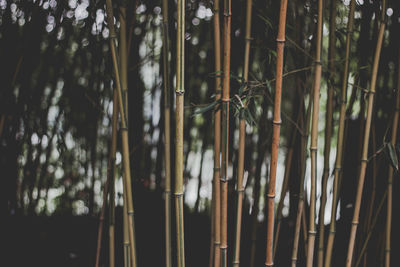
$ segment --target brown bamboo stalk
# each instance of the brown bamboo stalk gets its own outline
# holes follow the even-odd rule
[[[339,183],[340,174],[341,176],[344,140],[345,120],[346,114],[347,92],[349,72],[349,65],[350,51],[351,39],[353,28],[354,20],[355,4],[355,0],[351,0],[350,4],[350,8],[348,16],[348,20],[346,40],[346,45],[343,80],[341,91],[340,113],[339,118],[339,122],[337,148],[336,159],[334,171],[333,196],[332,202],[331,215],[331,219],[328,238],[324,266],[326,267],[330,267],[331,263],[332,253],[334,240],[335,236],[336,226],[336,215],[338,199]]]
[[[388,181],[387,190],[388,195],[387,198],[387,210],[386,227],[385,252],[385,266],[390,267],[390,263],[391,241],[391,232],[392,210],[392,205],[393,200],[392,191],[393,177],[394,171],[393,166],[389,165]],[[395,111],[393,119],[391,141],[392,145],[395,146],[396,142],[398,123],[399,118],[400,100],[400,54],[399,52],[398,67],[398,76],[397,85],[396,100]],[[400,48],[399,51],[400,53]]]
[[[185,0],[177,0],[177,43],[176,66],[176,91],[175,89],[176,97],[176,128],[175,145],[176,143],[175,152],[175,195],[176,217],[176,223],[177,265],[179,267],[185,267],[184,232],[183,203],[183,138],[184,116],[184,52],[185,18]]]
[[[238,168],[237,191],[236,225],[235,234],[234,255],[233,266],[238,267],[240,264],[240,246],[241,234],[242,214],[243,198],[245,186],[243,183],[244,169],[245,142],[246,132],[246,122],[245,118],[243,114],[241,114],[239,124],[239,147]],[[244,83],[248,83],[249,61],[250,53],[251,31],[252,9],[252,0],[247,0],[246,10],[245,43],[245,49],[244,64],[243,77]],[[248,102],[246,101],[243,108],[242,113],[244,110],[247,106]]]
[[[265,266],[273,266],[273,240],[274,224],[275,198],[276,176],[278,156],[281,119],[281,101],[282,83],[283,61],[285,38],[286,17],[287,9],[287,0],[281,0],[279,23],[277,41],[277,53],[276,76],[274,107],[273,124],[272,149],[271,154],[270,174],[270,178],[267,197],[268,197],[268,210],[267,233],[267,238],[266,257]]]
[[[107,174],[107,179],[104,186],[103,193],[103,202],[100,214],[98,229],[97,240],[96,254],[96,258],[95,267],[99,267],[101,250],[102,236],[103,232],[104,218],[105,211],[107,204],[107,198],[109,190],[108,188],[110,183],[110,174]],[[110,172],[110,161],[109,163],[108,172]],[[111,157],[111,152],[110,154],[110,159]]]
[[[322,15],[323,5],[323,0],[318,0],[318,14],[317,33],[316,46],[315,67],[313,95],[313,111],[312,118],[311,141],[310,149],[311,163],[311,180],[310,203],[309,226],[308,232],[307,247],[307,252],[306,267],[311,267],[313,266],[315,238],[316,234],[315,219],[316,191],[317,161],[318,139],[318,127],[319,107],[320,91],[322,68],[321,58],[322,38],[322,31],[323,19]]]
[[[221,220],[221,198],[220,183],[221,167],[220,163],[221,141],[221,109],[217,106],[214,110],[214,163],[213,186],[214,197],[213,204],[213,210],[214,216],[212,225],[214,226],[214,233],[213,240],[214,244],[213,249],[213,253],[214,267],[220,267],[220,260]],[[220,101],[221,97],[221,52],[220,29],[219,6],[219,0],[215,0],[214,5],[214,20],[213,18],[214,33],[215,73],[216,73],[215,84],[215,101]]]
[[[364,131],[363,149],[362,154],[360,170],[355,203],[352,223],[349,242],[346,263],[346,267],[351,267],[354,250],[356,234],[359,221],[359,216],[361,204],[362,196],[368,158],[368,152],[369,138],[373,108],[374,97],[376,89],[376,82],[381,49],[382,45],[385,27],[385,23],[383,20],[380,25],[377,43],[374,58],[372,73],[370,89],[368,93],[368,99],[367,114],[366,123]],[[385,4],[383,3],[382,12],[385,12]]]
[[[118,60],[116,40],[117,38],[115,31],[114,25],[114,21],[112,4],[112,0],[106,0],[106,4],[107,20],[110,33],[110,44],[112,56],[115,79],[115,83],[118,95],[118,101],[120,113],[121,123],[122,146],[124,181],[125,181],[127,198],[129,228],[129,234],[131,254],[133,263],[131,267],[136,267],[136,251],[135,244],[134,221],[134,214],[132,193],[130,168],[128,135],[127,120],[125,110],[125,104],[123,99],[123,95],[121,81],[121,75],[119,70],[120,66]]]
[[[329,177],[330,171],[330,159],[331,143],[333,124],[333,99],[334,87],[335,65],[335,46],[336,40],[335,36],[336,16],[336,1],[331,1],[330,12],[329,46],[328,57],[328,68],[329,72],[328,91],[326,117],[325,135],[324,150],[324,165],[322,181],[322,191],[320,204],[319,217],[319,230],[317,266],[322,267],[323,265],[324,251],[325,229],[325,209],[327,194],[327,182]]]
[[[303,131],[304,133],[301,140],[301,161],[300,182],[299,197],[297,211],[295,229],[293,244],[292,254],[291,261],[291,266],[296,267],[297,263],[297,257],[299,244],[300,232],[303,217],[305,219],[304,203],[305,199],[304,185],[306,166],[306,160],[307,158],[306,153],[306,149],[308,141],[309,133],[309,126],[311,118],[311,108],[313,103],[312,98],[313,92],[311,92],[309,101],[307,109],[305,123],[303,123]],[[306,231],[303,231],[306,239]]]
[[[166,267],[172,267],[171,246],[172,246],[171,241],[171,170],[170,166],[171,162],[170,157],[170,97],[169,85],[170,87],[169,78],[169,62],[168,58],[169,48],[169,40],[168,17],[168,0],[162,0],[163,30],[163,71],[164,115],[164,153],[165,175],[164,195],[165,207],[165,239]]]
[[[229,111],[230,89],[230,64],[231,42],[231,0],[225,0],[224,3],[224,64],[223,69],[224,73],[223,80],[222,103],[222,154],[221,187],[221,242],[220,246],[221,254],[221,267],[227,267],[227,250],[228,246],[227,241],[227,218],[228,196],[228,160],[229,152],[228,154],[229,144]]]

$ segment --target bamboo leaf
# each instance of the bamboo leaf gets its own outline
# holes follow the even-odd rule
[[[216,107],[219,103],[220,105],[221,100],[217,100],[219,101],[215,101],[209,104],[204,107],[196,109],[193,114],[192,117],[197,115],[202,114],[210,110],[214,109],[214,107]]]
[[[266,23],[269,28],[273,29],[272,24],[269,19],[261,14],[258,14],[258,17]]]
[[[394,145],[391,143],[387,143],[386,146],[386,153],[389,159],[390,163],[395,170],[398,171],[399,167],[398,157],[397,157]]]

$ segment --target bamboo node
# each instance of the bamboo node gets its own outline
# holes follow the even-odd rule
[[[247,42],[250,42],[255,39],[251,37],[246,37],[243,39]]]
[[[183,193],[181,192],[177,192],[173,194],[178,198],[183,196]]]
[[[276,41],[278,43],[285,43],[286,39],[285,41],[285,38],[281,39],[277,38]]]
[[[352,225],[358,225],[359,223],[359,221],[352,221]]]
[[[275,198],[275,194],[272,194],[268,193],[267,196],[269,198]]]
[[[178,89],[174,92],[178,95],[183,95],[184,94],[184,90],[182,89]]]
[[[368,162],[368,159],[361,159],[361,162]]]
[[[317,65],[318,65],[322,66],[322,62],[319,60],[317,60],[313,62]]]
[[[277,121],[273,120],[272,124],[273,122],[273,125],[281,125],[282,124],[282,120]]]
[[[318,232],[310,230],[309,229],[308,233],[313,236],[316,236],[316,233]]]
[[[120,127],[120,130],[124,131],[128,131],[128,128],[126,127]]]

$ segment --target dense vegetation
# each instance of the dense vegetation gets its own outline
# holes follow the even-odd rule
[[[15,266],[35,265],[46,266],[204,266],[326,266],[398,266],[400,256],[390,251],[397,243],[399,217],[395,212],[399,202],[399,165],[398,124],[400,105],[400,2],[395,0],[343,0],[220,1],[69,0],[0,0],[0,177],[1,213],[6,219],[6,251]]]

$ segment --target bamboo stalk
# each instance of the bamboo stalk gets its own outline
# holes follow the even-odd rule
[[[169,62],[168,58],[169,48],[169,40],[168,17],[168,0],[162,0],[163,30],[163,72],[164,106],[164,153],[165,175],[164,199],[165,203],[165,239],[166,267],[172,267],[171,246],[171,178],[171,170],[170,166],[171,162],[170,157],[170,97],[169,85],[170,87],[169,76]]]
[[[330,171],[330,159],[331,143],[333,124],[333,101],[334,87],[335,65],[335,46],[336,40],[335,36],[336,16],[336,1],[331,1],[330,12],[329,46],[328,57],[328,65],[329,73],[328,90],[326,118],[324,150],[324,165],[322,181],[322,191],[320,204],[319,217],[319,231],[317,263],[318,267],[323,267],[324,251],[325,229],[325,208],[327,196],[327,182],[329,177]]]
[[[127,212],[127,205],[124,204],[123,207],[123,233],[124,253],[124,266],[127,267],[127,266],[130,267],[132,262],[132,258],[130,254],[130,250],[129,233],[128,225],[129,225],[128,217]],[[127,193],[123,192],[123,199],[124,203],[127,203],[126,194]]]
[[[234,255],[233,266],[238,267],[240,264],[240,248],[241,232],[242,216],[243,198],[245,186],[243,182],[244,170],[245,145],[246,129],[246,121],[243,115],[241,113],[239,124],[239,145],[238,168],[237,191],[236,225],[235,234]],[[249,63],[250,52],[251,32],[252,8],[252,0],[247,0],[246,9],[245,43],[245,47],[244,66],[243,75],[244,83],[248,83]],[[247,106],[248,102],[247,101],[244,103],[243,112]]]
[[[364,183],[368,158],[368,152],[369,138],[371,125],[371,121],[373,108],[374,97],[376,90],[376,84],[378,68],[385,27],[385,23],[383,20],[380,25],[376,49],[375,52],[372,72],[370,89],[368,93],[368,98],[367,115],[364,133],[363,147],[360,170],[355,203],[352,223],[349,242],[346,263],[346,267],[351,267],[354,250],[356,234],[359,221],[359,217]],[[382,12],[385,12],[385,0],[384,0]]]
[[[387,190],[387,210],[386,227],[385,252],[385,266],[388,267],[390,266],[391,240],[391,234],[392,212],[393,200],[392,191],[393,177],[394,171],[393,166],[389,165],[388,181]],[[393,120],[391,138],[391,142],[394,147],[396,142],[398,123],[399,118],[400,100],[400,52],[398,62],[399,62],[398,69],[398,74],[396,98],[396,102]]]
[[[128,80],[127,76],[128,60],[127,52],[126,25],[126,8],[123,4],[120,8],[120,14],[119,18],[120,24],[120,37],[119,56],[121,67],[121,81],[125,111],[126,118],[128,121]],[[133,265],[130,249],[129,233],[128,224],[129,226],[128,218],[127,201],[127,197],[126,190],[124,190],[123,195],[124,204],[123,207],[123,233],[124,241],[123,239],[124,247],[124,266],[129,266]],[[124,181],[124,187],[126,187],[125,179]]]
[[[293,126],[293,132],[289,146],[286,158],[285,165],[284,175],[281,193],[277,209],[277,214],[275,222],[276,226],[275,233],[273,257],[275,259],[277,248],[279,238],[281,222],[283,217],[282,212],[284,204],[284,200],[288,189],[290,175],[292,164],[294,152],[294,147],[297,136],[298,131]],[[303,105],[299,105],[299,109],[297,118],[296,123],[298,124],[302,118],[304,114]],[[302,99],[303,95],[300,91],[300,99]],[[299,100],[296,97],[294,100],[295,101]]]
[[[282,83],[283,61],[285,38],[286,15],[287,11],[287,0],[281,0],[278,34],[277,39],[277,53],[276,78],[273,123],[272,149],[271,153],[270,178],[267,197],[268,197],[268,210],[267,233],[267,242],[265,266],[273,266],[273,243],[274,221],[275,198],[276,176],[278,156],[280,131],[281,119],[281,101]]]
[[[213,241],[214,239],[213,253],[214,267],[220,267],[220,260],[221,220],[221,198],[220,183],[221,167],[220,163],[221,141],[221,109],[217,106],[214,110],[214,162],[213,185],[214,198],[213,205],[214,218],[213,220],[214,232]],[[216,74],[215,83],[215,101],[220,101],[221,97],[221,52],[220,29],[219,6],[219,0],[215,0],[214,5],[214,18],[213,22],[214,28],[214,32],[215,70]]]
[[[115,246],[114,248],[115,240],[114,234],[115,230],[115,203],[114,199],[115,195],[115,171],[116,173],[115,165],[115,161],[117,146],[117,135],[118,113],[118,108],[117,101],[118,97],[117,92],[114,88],[113,97],[113,104],[112,127],[112,135],[111,137],[112,141],[111,146],[110,161],[109,165],[111,169],[109,175],[110,175],[109,204],[109,263],[110,267],[115,267]]]
[[[296,267],[297,263],[297,258],[299,243],[301,224],[302,226],[302,218],[306,219],[305,218],[304,203],[305,194],[304,189],[304,185],[306,166],[306,158],[307,160],[306,150],[309,134],[309,126],[311,118],[311,108],[313,103],[312,98],[313,92],[311,92],[309,101],[307,109],[305,123],[303,123],[303,131],[304,133],[301,140],[301,159],[300,184],[298,205],[296,218],[295,231],[294,236],[292,253],[291,262],[291,267]],[[304,231],[304,235],[306,238],[306,231]]]
[[[125,185],[127,197],[127,204],[129,227],[129,236],[132,261],[133,262],[132,267],[136,267],[136,251],[135,244],[134,221],[134,214],[132,193],[130,168],[129,151],[127,120],[125,110],[125,104],[123,99],[123,95],[121,81],[120,66],[118,61],[116,41],[117,36],[116,35],[114,27],[114,21],[112,5],[112,0],[106,0],[106,4],[107,20],[109,28],[110,34],[110,44],[112,56],[116,87],[118,95],[118,101],[120,113],[121,121],[122,148],[123,162],[123,168]]]
[[[351,38],[353,30],[354,19],[355,5],[355,0],[351,0],[350,4],[350,8],[348,16],[348,20],[346,40],[346,45],[343,80],[341,92],[341,96],[340,109],[337,147],[336,161],[334,171],[333,195],[331,213],[331,219],[328,238],[326,251],[326,255],[324,265],[326,267],[330,267],[331,263],[332,253],[336,229],[336,215],[338,199],[339,183],[339,179],[341,174],[342,168],[342,164],[344,140],[345,120],[346,115],[347,93],[348,82],[349,72],[349,64],[350,52]]]
[[[177,0],[177,36],[176,75],[176,128],[175,145],[176,143],[175,152],[175,195],[176,217],[176,223],[177,265],[179,267],[185,267],[184,232],[183,203],[183,138],[184,116],[184,52],[185,18],[185,0]]]
[[[95,267],[99,267],[101,250],[102,237],[103,233],[104,216],[107,203],[107,198],[109,191],[108,187],[111,181],[110,180],[110,174],[107,174],[107,179],[104,186],[103,195],[103,202],[100,214],[98,229],[97,240],[96,254],[96,258]],[[109,161],[108,172],[110,172],[111,171],[110,166],[111,166]],[[111,157],[112,153],[111,151],[110,155],[110,159]]]
[[[370,227],[368,230],[366,238],[364,242],[358,258],[356,262],[355,267],[358,267],[365,252],[369,241],[372,235],[373,230],[378,220],[380,212],[383,206],[384,202],[384,201],[388,195],[388,193],[389,192],[385,191],[384,195],[383,195],[376,211],[375,214],[374,218]]]
[[[228,246],[227,241],[227,218],[228,196],[228,160],[229,152],[228,154],[229,144],[229,111],[230,89],[230,64],[231,42],[231,0],[225,0],[224,3],[224,64],[223,69],[224,73],[223,80],[222,103],[222,154],[221,187],[221,242],[220,246],[221,254],[221,267],[227,267],[227,250]]]
[[[318,12],[317,35],[316,45],[315,68],[314,80],[313,97],[313,111],[312,118],[311,141],[310,149],[311,163],[311,180],[310,203],[309,226],[308,232],[307,253],[306,266],[311,267],[313,266],[315,238],[316,234],[315,219],[316,191],[317,162],[318,138],[318,127],[319,107],[320,91],[322,68],[321,58],[322,38],[322,31],[323,19],[322,15],[323,5],[323,0],[318,0]]]

